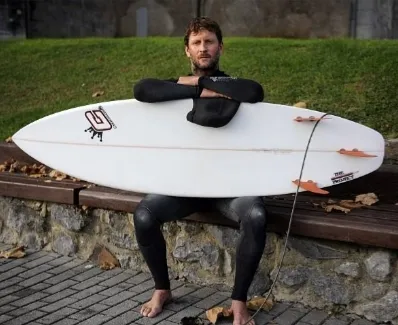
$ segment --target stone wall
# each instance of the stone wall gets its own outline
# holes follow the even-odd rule
[[[226,36],[242,36],[310,38],[344,37],[375,38],[396,37],[397,25],[397,0],[327,0],[222,0],[201,0],[200,14],[210,16],[219,22]],[[182,36],[188,21],[197,14],[198,0],[128,0],[109,1],[105,0],[42,0],[33,2],[32,9],[29,13],[29,37],[79,37],[100,36],[104,37],[131,36]]]
[[[396,308],[398,301],[397,255],[395,251],[334,242],[291,237],[273,293],[276,300],[299,301],[309,306],[343,310],[347,312],[363,315],[378,322],[394,320],[394,324],[398,324],[398,312]],[[85,259],[89,258],[97,244],[103,245],[116,256],[123,268],[148,271],[136,244],[132,214],[64,205],[0,197],[0,242],[15,245],[25,243],[29,248],[51,250],[65,255],[76,256]],[[239,234],[236,229],[205,224],[181,221],[168,223],[163,228],[168,249],[168,259],[171,276],[176,279],[184,279],[197,284],[208,284],[232,287],[235,264],[235,250]],[[267,292],[276,273],[283,251],[285,238],[273,233],[268,233],[266,246],[259,270],[250,290],[250,296]]]

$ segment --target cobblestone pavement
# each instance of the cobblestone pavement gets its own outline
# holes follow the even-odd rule
[[[198,317],[206,324],[210,323],[206,320],[205,311],[214,306],[230,307],[230,292],[224,292],[208,287],[199,286],[178,281],[172,281],[172,285],[175,301],[165,306],[165,310],[158,317],[151,319],[143,317],[139,314],[140,307],[152,294],[153,282],[149,274],[130,270],[115,269],[104,271],[88,262],[45,251],[31,252],[27,251],[27,255],[20,259],[8,259],[0,258],[0,324],[7,325],[27,324],[34,325],[52,324],[63,325],[72,325],[76,324],[93,325],[101,324],[114,325],[134,324],[147,325],[156,324],[171,325],[180,324],[183,317]],[[270,324],[291,325],[370,325],[375,324],[359,317],[351,318],[344,316],[331,315],[321,310],[306,308],[298,304],[277,303],[269,313],[261,312],[255,317],[256,325]],[[231,319],[224,319],[216,324],[232,324]],[[0,251],[11,247],[0,244]]]

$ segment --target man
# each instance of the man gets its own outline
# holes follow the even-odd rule
[[[153,318],[162,311],[163,305],[172,298],[166,259],[166,246],[160,227],[162,223],[181,219],[195,212],[207,210],[215,210],[240,224],[240,236],[236,252],[236,260],[235,281],[231,299],[232,303],[230,310],[233,314],[234,325],[243,325],[250,317],[246,306],[247,294],[263,252],[266,238],[266,212],[262,199],[258,197],[218,198],[197,198],[177,197],[149,194],[139,204],[134,215],[136,237],[142,253],[155,282],[155,290],[151,299],[141,307],[141,315]],[[140,101],[151,102],[188,98],[194,98],[194,110],[186,116],[188,121],[209,127],[219,127],[228,123],[233,117],[241,102],[257,102],[263,100],[264,94],[261,85],[251,80],[230,77],[219,69],[219,59],[223,49],[222,33],[217,23],[207,17],[193,19],[188,26],[184,40],[185,44],[185,52],[191,63],[192,75],[182,76],[175,80],[142,79],[134,88],[135,98]],[[255,324],[253,320],[248,324]]]

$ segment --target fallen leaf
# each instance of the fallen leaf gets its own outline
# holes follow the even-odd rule
[[[0,257],[7,258],[5,259],[12,258],[21,258],[25,256],[27,254],[24,252],[25,248],[24,246],[18,246],[18,247],[11,249],[7,251],[0,251]]]
[[[7,143],[12,143],[13,141],[12,142],[12,137],[8,137],[5,141]]]
[[[254,297],[246,303],[248,309],[254,310],[258,310],[260,308],[266,311],[270,311],[272,308],[274,304],[273,300],[271,299],[265,299],[267,298],[261,297],[256,296]]]
[[[116,259],[104,246],[98,256],[99,267],[102,269],[108,270],[112,269],[116,267],[120,267],[120,265],[117,259]]]
[[[188,317],[184,317],[180,320],[180,324],[183,325],[204,325],[204,320],[197,316],[196,317],[186,316]]]
[[[301,101],[302,102],[298,102],[293,105],[294,107],[303,108],[307,108],[307,104],[305,102]]]
[[[97,91],[93,93],[92,96],[93,98],[96,97],[102,96],[104,93],[104,91]]]
[[[208,319],[211,323],[216,324],[217,321],[219,317],[228,317],[232,315],[232,311],[231,313],[227,308],[217,306],[219,307],[214,307],[206,311],[206,315]]]
[[[364,206],[360,203],[357,203],[352,200],[341,200],[339,203],[339,205],[345,208],[352,209],[356,208],[360,208]]]
[[[340,206],[336,204],[329,204],[331,205],[327,205],[326,204],[325,209],[327,212],[331,212],[333,209],[341,211],[345,213],[347,213],[351,211],[351,209]]]
[[[355,201],[356,202],[361,202],[362,204],[370,206],[379,201],[378,197],[373,193],[368,193],[366,194],[361,194],[356,196]]]
[[[5,172],[7,169],[7,167],[3,164],[1,164],[0,167],[0,172]]]
[[[29,174],[29,177],[36,178],[40,178],[44,176],[41,174]]]

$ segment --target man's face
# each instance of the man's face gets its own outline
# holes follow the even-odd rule
[[[196,34],[192,33],[189,38],[188,46],[185,47],[186,54],[190,59],[193,65],[196,69],[203,70],[210,70],[214,69],[218,67],[218,61],[223,49],[222,44],[220,44],[215,33],[210,32],[206,30],[203,30]]]

